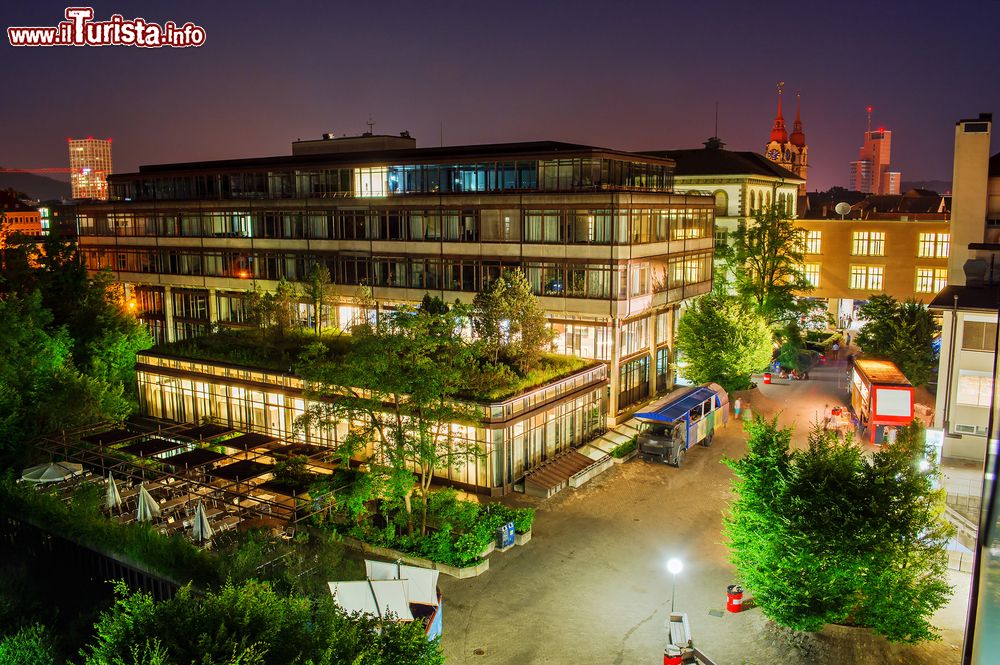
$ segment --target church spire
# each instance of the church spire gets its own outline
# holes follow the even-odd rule
[[[796,117],[793,126],[793,130],[790,136],[790,142],[794,145],[801,147],[805,145],[805,136],[803,130],[800,113],[800,93],[796,91]]]
[[[769,140],[781,143],[787,143],[788,137],[782,112],[782,97],[784,81],[780,81],[777,86],[778,100],[777,112],[771,132]]]

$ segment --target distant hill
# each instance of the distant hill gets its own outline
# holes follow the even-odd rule
[[[43,176],[29,173],[12,173],[0,172],[0,189],[13,189],[38,200],[67,199],[71,197],[71,187],[69,183]]]
[[[942,195],[951,193],[952,184],[951,181],[935,180],[927,181],[901,181],[900,191],[905,192],[914,188],[930,190]]]

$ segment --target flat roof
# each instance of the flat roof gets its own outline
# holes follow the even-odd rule
[[[240,449],[248,451],[268,444],[277,440],[277,438],[272,436],[260,433],[246,433],[221,442],[223,446]]]
[[[681,389],[670,394],[634,415],[638,418],[663,422],[672,422],[680,418],[694,407],[715,396],[716,392],[712,389],[707,387],[696,387],[698,388]]]
[[[895,364],[887,360],[857,358],[854,361],[855,366],[874,384],[889,385],[912,386],[909,381],[898,368]]]
[[[1000,310],[1000,289],[996,285],[986,286],[972,286],[948,285],[930,302],[928,309],[941,310],[951,309],[956,306],[961,310],[971,310],[996,311]]]
[[[120,448],[119,450],[141,457],[151,456],[184,447],[182,444],[158,438],[151,438],[144,441],[140,441]]]
[[[229,169],[249,169],[319,164],[328,165],[343,165],[394,162],[410,164],[435,162],[447,159],[464,159],[481,158],[485,161],[495,158],[501,159],[534,158],[554,158],[586,153],[600,153],[624,157],[632,160],[673,165],[675,161],[667,156],[636,153],[587,145],[553,141],[525,142],[450,146],[426,148],[406,148],[386,150],[289,155],[178,163],[142,165],[137,173],[113,173],[110,178],[178,172]]]
[[[203,449],[199,448],[163,459],[163,462],[177,468],[193,468],[201,466],[224,459],[228,458],[228,455],[207,449]]]
[[[176,436],[196,440],[213,438],[234,431],[226,426],[214,424],[204,424],[177,432]]]
[[[209,476],[233,481],[248,480],[260,476],[274,468],[274,465],[259,462],[251,460],[242,460],[234,463],[219,467],[209,472]]]

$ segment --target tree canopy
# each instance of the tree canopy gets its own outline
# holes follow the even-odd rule
[[[911,643],[938,638],[930,619],[947,602],[950,590],[946,580],[947,557],[945,547],[952,528],[942,520],[943,494],[934,487],[935,470],[924,465],[923,429],[916,422],[901,430],[895,442],[867,458],[852,440],[841,441],[835,433],[812,429],[807,450],[790,451],[791,430],[759,417],[747,425],[749,450],[743,458],[726,460],[736,477],[733,483],[734,496],[723,527],[740,580],[767,617],[794,630],[818,631],[827,623],[846,623],[868,627],[892,641]]]
[[[375,452],[373,463],[395,480],[390,485],[401,500],[408,500],[413,472],[419,477],[418,490],[422,505],[421,532],[426,531],[427,497],[435,470],[449,467],[479,454],[479,445],[456,434],[456,424],[477,420],[477,413],[457,399],[476,366],[472,346],[463,340],[458,332],[469,311],[463,305],[448,306],[432,299],[416,310],[405,307],[381,314],[373,324],[355,326],[350,347],[341,358],[327,359],[325,346],[312,347],[297,370],[308,382],[308,393],[315,398],[310,412],[301,420],[298,426],[328,428],[341,421],[355,424],[337,450],[345,459],[371,448]]]
[[[753,223],[741,221],[736,230],[730,234],[732,243],[718,250],[732,274],[736,293],[754,303],[757,310],[772,325],[798,320],[802,313],[802,308],[795,295],[811,292],[812,286],[804,276],[802,239],[804,231],[786,217],[785,208],[777,203],[757,210]]]
[[[677,349],[683,362],[679,370],[685,378],[695,383],[715,382],[730,392],[749,387],[751,374],[765,368],[772,357],[772,333],[765,319],[738,297],[718,292],[713,292],[695,300],[685,311],[679,322],[676,343]]]
[[[421,622],[399,622],[390,616],[380,620],[369,615],[348,615],[336,605],[328,594],[314,598],[278,595],[267,583],[252,581],[237,585],[230,584],[198,596],[185,586],[173,599],[157,603],[147,594],[140,592],[129,593],[123,581],[117,584],[115,606],[103,613],[95,626],[95,640],[80,653],[87,665],[120,665],[124,663],[169,665],[195,663],[206,665],[290,665],[303,662],[315,665],[438,665],[444,662],[437,641],[427,641]]]
[[[553,334],[546,320],[544,312],[532,291],[531,285],[521,270],[504,270],[499,277],[475,296],[472,309],[473,328],[493,365],[503,360],[524,372],[535,366],[546,347],[552,342]]]
[[[894,363],[912,384],[919,386],[928,383],[932,377],[937,358],[933,345],[934,337],[939,329],[932,315],[925,305],[914,299],[901,302],[889,295],[880,294],[872,296],[859,310],[859,317],[865,321],[856,338],[857,344],[866,355],[887,359]]]

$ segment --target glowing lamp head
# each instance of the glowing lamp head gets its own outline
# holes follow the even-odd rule
[[[128,304],[128,308],[131,310],[135,310],[137,306],[135,301],[129,301]]]
[[[666,565],[668,570],[672,575],[676,575],[683,571],[683,564],[681,560],[676,558],[672,558],[668,560]]]

